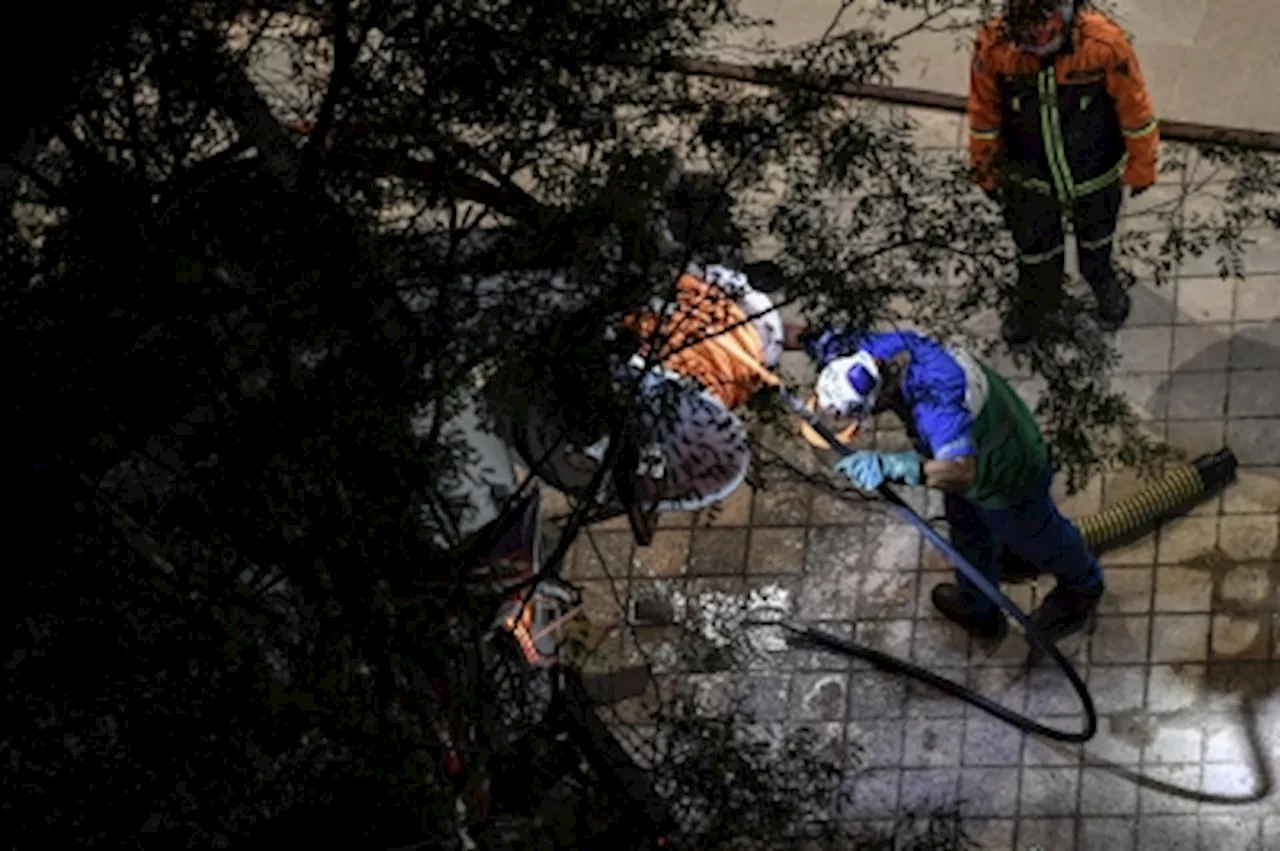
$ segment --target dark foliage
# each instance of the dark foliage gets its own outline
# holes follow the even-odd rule
[[[920,150],[904,114],[783,86],[765,91],[668,73],[668,61],[751,24],[723,0],[576,0],[564,3],[368,0],[348,4],[211,1],[96,7],[63,39],[52,7],[27,10],[41,71],[26,67],[2,136],[3,343],[9,369],[6,455],[5,702],[0,793],[12,846],[211,847],[295,842],[300,835],[358,847],[457,847],[457,790],[443,774],[435,722],[470,725],[470,785],[543,757],[504,749],[517,722],[497,709],[515,703],[478,649],[496,602],[464,592],[466,510],[456,484],[476,464],[454,424],[477,380],[497,371],[551,406],[572,411],[570,440],[625,428],[617,392],[600,378],[617,318],[671,291],[671,272],[693,251],[707,257],[771,237],[786,294],[819,321],[879,322],[917,318],[953,329],[998,303],[1011,258],[997,220],[953,158]],[[1061,339],[1029,364],[1049,385],[1041,410],[1069,468],[1078,473],[1155,451],[1106,384],[1107,344],[1080,336]],[[700,806],[726,847],[778,847],[769,823],[796,828],[821,786],[789,786],[787,770],[751,750],[733,752],[763,805],[705,785]],[[1167,272],[1170,255],[1241,246],[1249,227],[1275,214],[1256,200],[1277,186],[1270,163],[1215,153],[1232,170],[1224,219],[1183,225],[1161,246],[1129,246],[1134,261]],[[845,20],[812,45],[764,51],[778,70],[813,70],[851,81],[880,81],[892,68],[893,34],[876,15],[857,19],[844,3]],[[715,748],[733,750],[729,729],[678,722],[707,748],[670,771],[675,793],[706,781]],[[899,0],[884,5],[935,26],[966,5]],[[591,804],[591,784],[545,791],[558,814]],[[539,821],[516,823],[511,847],[534,847]],[[956,848],[947,837],[901,848]],[[672,184],[676,167],[705,175]]]

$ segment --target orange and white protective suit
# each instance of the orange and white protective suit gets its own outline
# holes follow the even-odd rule
[[[744,275],[716,265],[683,275],[677,281],[675,300],[625,318],[622,324],[640,336],[642,347],[632,360],[633,366],[642,367],[655,346],[658,363],[649,369],[645,384],[657,409],[666,406],[666,414],[652,417],[657,424],[653,442],[642,449],[639,473],[662,482],[661,510],[697,510],[723,500],[741,485],[749,468],[750,452],[744,426],[733,412],[764,386],[761,370],[773,370],[782,354],[784,334],[781,319],[768,296],[752,288]],[[600,462],[609,444],[607,437],[581,451]],[[680,387],[676,403],[657,388]],[[744,362],[743,354],[757,365]]]
[[[762,388],[764,383],[758,371],[743,363],[726,344],[734,344],[769,371],[776,367],[782,351],[783,333],[781,319],[768,296],[751,288],[745,276],[720,266],[711,266],[700,276],[687,272],[677,280],[675,303],[663,312],[647,312],[627,317],[623,324],[637,333],[646,344],[639,354],[648,357],[650,341],[657,343],[666,354],[660,359],[663,368],[695,380],[713,394],[730,410],[736,409]]]

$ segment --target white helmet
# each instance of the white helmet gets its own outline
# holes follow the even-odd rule
[[[830,362],[821,372],[817,380],[816,393],[819,408],[825,413],[845,419],[869,416],[873,412],[881,385],[881,375],[875,359],[870,353],[860,350],[852,355],[838,358]]]

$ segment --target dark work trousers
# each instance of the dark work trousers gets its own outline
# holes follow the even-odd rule
[[[1065,260],[1064,212],[1071,215],[1077,242],[1080,272],[1096,294],[1116,286],[1115,270],[1112,264],[1113,242],[1122,200],[1122,188],[1118,183],[1078,199],[1067,210],[1054,196],[1016,185],[1007,187],[1004,198],[1004,216],[1019,253],[1019,280],[1014,307],[1041,315],[1054,309],[1060,299]]]
[[[1061,588],[1086,594],[1100,590],[1103,584],[1102,569],[1097,559],[1089,550],[1079,529],[1059,512],[1050,494],[1052,469],[1046,471],[1031,493],[1021,504],[1000,510],[984,509],[959,496],[946,494],[944,502],[952,546],[989,580],[999,583],[1002,548],[1007,547],[1017,556],[1043,572],[1053,574]],[[985,616],[997,607],[957,570],[956,577],[966,607],[978,617]]]

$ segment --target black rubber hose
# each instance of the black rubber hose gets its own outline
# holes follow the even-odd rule
[[[1202,481],[1203,493],[1211,493],[1220,490],[1235,479],[1238,467],[1238,460],[1229,448],[1224,448],[1215,453],[1198,458],[1191,462],[1196,469]]]
[[[877,489],[880,496],[895,507],[902,519],[911,524],[993,603],[1019,625],[1033,650],[1052,658],[1068,679],[1080,700],[1086,716],[1084,729],[1079,732],[1064,731],[1047,726],[1025,715],[1013,711],[972,690],[937,675],[921,667],[802,624],[791,622],[782,625],[805,642],[839,653],[863,659],[884,670],[902,674],[926,683],[985,711],[1016,727],[1053,740],[1071,743],[1083,743],[1092,739],[1098,728],[1097,712],[1092,698],[1079,674],[1061,652],[1001,590],[981,573],[893,491],[886,484]],[[784,387],[779,387],[779,392],[790,407],[827,441],[830,447],[842,456],[849,456],[853,451],[839,441],[815,413],[810,411],[801,399]]]

